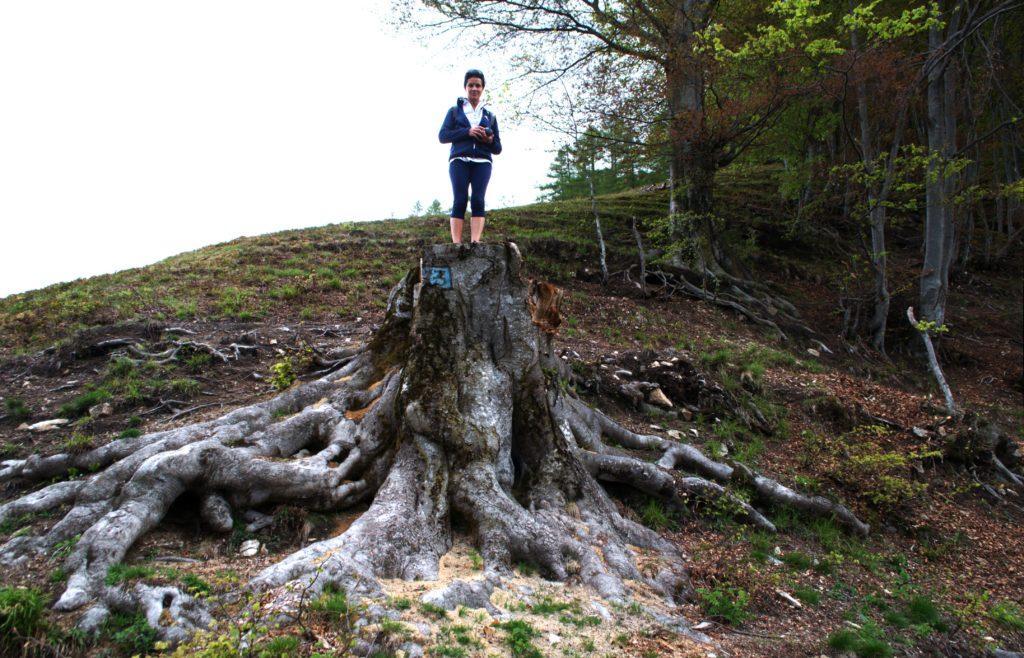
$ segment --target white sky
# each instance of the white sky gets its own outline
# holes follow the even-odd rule
[[[462,73],[471,66],[484,69],[492,90],[502,81],[502,52],[463,51],[444,36],[423,43],[411,33],[397,32],[385,22],[389,0],[272,2],[261,0],[11,0],[0,2],[0,296],[77,278],[148,264],[180,252],[246,235],[345,221],[408,216],[415,202],[451,204],[445,146],[436,137],[442,118],[462,90]],[[497,158],[487,200],[490,208],[534,201],[552,158],[553,136],[502,119],[507,112],[494,103],[506,150]]]

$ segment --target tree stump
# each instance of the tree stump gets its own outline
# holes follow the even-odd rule
[[[582,581],[607,600],[627,600],[632,586],[652,587],[674,604],[690,595],[683,553],[672,543],[620,513],[600,482],[622,483],[681,506],[691,499],[724,498],[740,519],[771,531],[775,529],[761,513],[726,488],[730,483],[742,486],[759,502],[788,504],[814,514],[833,515],[859,533],[868,529],[847,509],[824,498],[804,496],[742,466],[715,462],[693,447],[657,436],[635,434],[585,404],[561,384],[571,373],[551,351],[561,293],[552,285],[522,280],[519,249],[506,245],[437,245],[426,248],[420,263],[390,292],[383,326],[346,366],[315,381],[297,385],[272,399],[232,411],[221,418],[111,443],[85,453],[33,457],[0,463],[0,480],[28,483],[66,476],[71,468],[96,471],[84,479],[57,482],[0,506],[0,519],[69,505],[69,511],[45,535],[16,537],[0,548],[0,559],[12,565],[81,534],[64,566],[71,576],[55,608],[66,611],[92,605],[82,624],[95,627],[111,608],[137,607],[173,621],[158,628],[163,638],[176,642],[210,621],[201,603],[173,587],[107,587],[107,569],[121,561],[136,540],[157,525],[184,492],[198,495],[200,515],[212,532],[229,531],[236,515],[277,502],[331,511],[369,502],[368,509],[343,533],[305,547],[262,571],[247,587],[271,591],[280,611],[295,610],[302,596],[330,584],[344,587],[352,598],[382,596],[379,578],[436,579],[439,559],[451,548],[453,516],[467,521],[489,576],[507,575],[518,561],[534,564],[547,579]],[[604,444],[605,437],[632,451],[650,451],[661,458],[656,464]],[[680,465],[700,476],[681,476]]]

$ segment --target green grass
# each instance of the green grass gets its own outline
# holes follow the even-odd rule
[[[86,414],[91,407],[107,401],[111,398],[110,392],[102,388],[98,388],[82,394],[63,404],[59,407],[57,412],[59,417],[73,419],[78,418]]]
[[[654,498],[650,498],[642,509],[640,514],[642,522],[647,526],[655,530],[674,530],[678,528],[678,524],[666,509],[661,501]]]
[[[103,623],[102,634],[126,656],[144,655],[153,651],[157,636],[157,631],[148,624],[144,615],[140,613],[130,614],[115,612]]]
[[[109,567],[107,574],[105,578],[105,583],[110,586],[121,584],[131,580],[155,578],[159,573],[155,568],[144,565],[127,565],[119,563]]]
[[[830,648],[841,651],[854,653],[858,658],[888,658],[894,655],[894,651],[882,637],[882,631],[872,624],[868,624],[856,631],[847,629],[839,630],[828,636],[827,643]]]
[[[988,615],[993,621],[1006,628],[1017,631],[1024,631],[1024,611],[1020,604],[1010,601],[1003,601],[994,604],[988,611]]]
[[[3,587],[0,590],[0,648],[5,647],[12,648],[18,645],[22,639],[32,637],[44,624],[42,616],[45,605],[44,594],[38,590],[29,588]]]
[[[513,620],[497,625],[507,633],[504,641],[515,658],[543,658],[543,654],[533,643],[533,639],[541,635],[531,624],[522,620]]]
[[[324,617],[325,619],[336,620],[340,618],[348,616],[354,611],[348,600],[346,591],[334,584],[329,584],[322,590],[321,594],[310,603],[310,609]]]
[[[537,602],[530,606],[530,609],[533,614],[548,615],[570,610],[579,610],[579,605],[574,602],[569,602],[557,601],[549,597],[541,597]]]
[[[815,606],[819,604],[821,600],[821,593],[817,590],[813,588],[804,586],[797,586],[793,588],[793,596],[803,603],[808,605]]]
[[[4,412],[12,422],[21,422],[28,419],[31,415],[31,411],[24,401],[19,398],[10,397],[4,400]]]
[[[794,569],[801,571],[807,570],[812,566],[813,562],[811,557],[799,551],[793,551],[784,554],[781,558],[782,562]]]

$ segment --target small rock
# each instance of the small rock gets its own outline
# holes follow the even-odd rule
[[[623,369],[619,369],[614,372],[615,376],[624,377],[632,377],[633,373],[631,371]]]
[[[699,435],[698,430],[695,428],[690,428],[689,431],[694,437],[698,437]]]
[[[254,557],[259,551],[261,546],[259,541],[254,539],[243,541],[240,547],[239,554],[244,557]]]
[[[663,427],[657,424],[651,424],[649,425],[650,429],[657,431],[663,431],[664,429]]]
[[[547,634],[547,639],[550,644],[555,645],[559,643],[562,639],[559,635],[552,633]]]
[[[704,630],[710,628],[714,626],[713,622],[706,621],[702,621],[691,628],[694,630]]]
[[[648,367],[648,368],[652,369],[656,369],[661,367],[661,366],[660,362],[657,361],[651,362]]]
[[[277,339],[270,339],[268,344],[275,345],[278,343]]]
[[[670,429],[666,431],[670,437],[676,440],[682,440],[682,435],[680,431],[674,429]]]
[[[929,437],[931,433],[927,430],[916,426],[911,430],[915,437],[923,439]]]
[[[605,621],[611,621],[613,617],[606,607],[596,601],[592,601],[590,604],[592,609]]]
[[[673,363],[674,362],[666,361],[662,361],[661,360],[660,365],[664,367],[672,367]]]
[[[91,418],[97,418],[109,416],[113,414],[113,407],[108,401],[89,408],[88,413]]]
[[[411,642],[406,642],[399,651],[404,651],[406,658],[422,658],[424,655],[424,651],[421,645]]]
[[[819,351],[812,348],[807,348],[807,353],[812,356],[816,358],[820,357],[820,353]]]
[[[19,428],[35,432],[44,432],[52,430],[68,424],[70,422],[68,419],[58,418],[38,422],[31,425],[22,424]]]
[[[648,395],[648,399],[653,404],[665,408],[671,408],[674,406],[670,399],[663,392],[660,387],[659,387],[652,390]]]
[[[686,408],[678,409],[679,418],[685,422],[691,422],[693,419],[693,412]]]

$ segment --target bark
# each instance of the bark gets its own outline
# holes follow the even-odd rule
[[[551,351],[561,293],[552,285],[521,280],[521,258],[514,244],[448,245],[427,247],[420,262],[390,294],[384,323],[368,344],[343,367],[263,402],[233,411],[218,419],[114,443],[80,455],[58,455],[3,462],[0,481],[24,485],[60,478],[85,465],[95,473],[81,480],[59,481],[0,505],[0,518],[48,510],[67,510],[44,534],[16,536],[0,548],[0,559],[13,566],[48,552],[56,543],[81,535],[64,564],[70,578],[55,607],[65,612],[91,606],[80,624],[94,630],[111,610],[142,609],[164,639],[175,643],[210,622],[204,604],[171,587],[107,587],[104,581],[110,567],[125,559],[133,544],[162,520],[172,504],[187,492],[197,494],[199,516],[213,533],[231,529],[234,515],[258,520],[267,508],[279,503],[336,511],[369,502],[367,510],[343,533],[306,546],[265,569],[246,586],[266,593],[277,615],[294,616],[304,600],[330,583],[344,588],[352,600],[383,595],[380,578],[436,579],[440,557],[451,547],[453,516],[465,519],[484,560],[487,578],[498,585],[518,561],[535,564],[547,578],[582,582],[607,599],[622,601],[642,589],[677,604],[690,594],[683,553],[675,545],[623,515],[599,483],[612,480],[681,507],[705,499],[725,499],[739,520],[774,529],[754,504],[789,505],[812,514],[832,515],[859,533],[868,529],[844,507],[821,498],[805,497],[764,476],[710,460],[691,446],[630,432],[563,390],[558,381],[569,373]],[[640,452],[654,451],[657,464],[608,447],[606,437]],[[736,497],[733,486],[754,492],[753,504]],[[644,570],[638,568],[638,549],[644,551]]]
[[[890,302],[890,295],[887,285],[887,259],[885,239],[886,223],[886,209],[880,191],[873,182],[868,193],[869,225],[871,240],[871,251],[870,256],[874,279],[873,309],[868,326],[872,346],[880,352],[885,352],[885,335]],[[874,131],[869,112],[867,84],[862,73],[859,78],[856,90],[857,98],[858,117],[860,125],[862,161],[869,172],[876,166],[877,151]],[[855,30],[851,36],[854,50],[858,49],[858,36]]]
[[[587,180],[592,214],[594,218],[595,230],[599,248],[599,261],[601,273],[601,280],[603,285],[607,285],[609,278],[607,262],[606,246],[597,205],[594,182],[595,168],[595,158],[592,152],[588,169]]]
[[[953,64],[947,61],[932,66],[928,74],[926,98],[927,124],[927,138],[929,157],[926,185],[926,210],[924,240],[924,261],[920,282],[920,307],[922,319],[932,321],[941,326],[944,322],[950,265],[954,255],[953,194],[953,181],[945,167],[955,151],[956,135],[955,93],[956,87]],[[946,44],[940,27],[934,26],[929,29],[929,46],[931,57],[936,58]],[[947,12],[947,29],[951,34],[957,29],[959,12]]]

